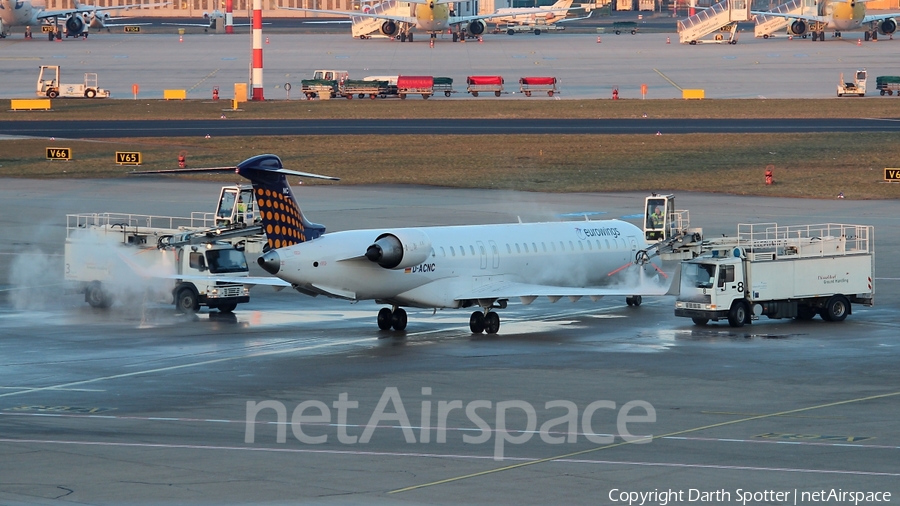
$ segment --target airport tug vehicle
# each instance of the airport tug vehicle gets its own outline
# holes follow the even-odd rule
[[[84,73],[84,83],[72,84],[60,84],[60,66],[41,66],[37,83],[36,92],[37,96],[52,98],[62,97],[67,98],[106,98],[110,97],[110,91],[100,88],[98,84],[98,78],[96,73]]]

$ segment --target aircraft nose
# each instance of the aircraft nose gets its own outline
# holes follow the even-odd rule
[[[257,262],[260,267],[270,274],[275,275],[279,272],[281,263],[279,256],[275,250],[270,250],[258,258]]]

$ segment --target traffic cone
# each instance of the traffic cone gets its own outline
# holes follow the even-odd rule
[[[858,39],[857,44],[857,46],[861,46],[861,39]]]
[[[183,36],[181,35],[179,35],[179,41],[180,43],[183,42]]]
[[[599,35],[597,38],[597,42],[598,44],[601,43],[601,38]]]
[[[266,39],[265,43],[267,44],[271,43],[269,41],[269,37],[266,37]]]
[[[666,42],[666,44],[670,44],[670,39],[671,38],[667,37]]]
[[[434,39],[430,39],[430,48],[433,48],[434,46]]]
[[[479,36],[479,43],[483,43],[483,37],[481,36]]]
[[[789,34],[789,40],[793,40],[793,35],[791,34]]]

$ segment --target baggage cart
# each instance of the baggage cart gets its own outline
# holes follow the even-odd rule
[[[477,97],[480,92],[493,92],[495,96],[499,97],[502,94],[504,81],[501,76],[467,76],[467,92],[472,94],[473,97]]]
[[[423,99],[427,99],[434,94],[434,78],[431,76],[404,76],[400,75],[397,81],[397,88],[400,99],[405,99],[408,94],[421,94]]]
[[[446,97],[450,97],[452,93],[457,93],[452,88],[453,79],[449,77],[434,77],[434,84],[433,88],[435,93],[439,93],[443,92]]]
[[[546,92],[550,97],[559,92],[557,86],[557,79],[554,77],[523,77],[519,79],[520,87],[520,91],[525,94],[525,96],[530,97],[533,92]]]

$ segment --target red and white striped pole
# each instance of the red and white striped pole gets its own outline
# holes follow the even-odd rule
[[[263,60],[262,37],[262,0],[253,0],[252,37],[252,71],[251,75],[252,95],[251,100],[256,101],[263,101]]]
[[[233,34],[233,0],[226,0],[225,15],[225,34]]]

